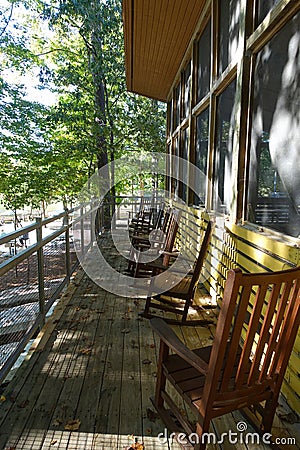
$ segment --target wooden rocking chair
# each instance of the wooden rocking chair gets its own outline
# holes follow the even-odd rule
[[[156,221],[155,228],[152,230],[148,230],[148,232],[143,232],[142,234],[136,233],[131,236],[131,241],[132,247],[130,253],[127,272],[128,271],[133,274],[133,272],[135,265],[135,251],[142,247],[150,248],[152,244],[150,241],[150,231],[151,233],[151,240],[153,240],[155,236],[159,245],[162,238],[165,234],[169,223],[170,222],[171,210],[172,209],[168,208],[165,213],[163,209],[160,210]]]
[[[229,271],[216,329],[216,335],[212,346],[201,348],[191,351],[182,343],[162,319],[156,318],[149,321],[161,340],[155,397],[152,401],[171,432],[179,430],[165,406],[166,403],[187,434],[198,433],[195,448],[203,450],[206,446],[205,437],[209,431],[210,422],[213,418],[221,416],[237,409],[255,408],[261,417],[260,429],[264,433],[270,432],[283,379],[300,323],[300,267],[279,272],[250,274],[244,274],[238,269]],[[195,413],[197,420],[196,431],[176,405],[166,390],[166,380],[172,384]],[[169,354],[170,348],[175,354]]]
[[[130,257],[135,260],[132,265],[134,268],[134,277],[145,276],[145,270],[149,275],[149,270],[151,271],[147,264],[142,261],[143,254],[143,250],[147,250],[153,254],[154,261],[160,260],[162,258],[166,264],[170,259],[171,253],[173,249],[178,229],[181,216],[181,211],[175,210],[170,214],[169,222],[167,226],[167,230],[165,240],[161,240],[161,234],[158,234],[158,240],[153,240],[149,245],[144,243],[139,244],[135,243],[139,251],[135,253]]]
[[[181,316],[181,320],[169,318],[165,318],[166,322],[171,324],[200,325],[206,325],[213,322],[209,319],[199,319],[187,320],[190,307],[197,309],[196,305],[192,305],[196,289],[207,253],[211,238],[212,230],[212,224],[209,220],[202,241],[200,250],[192,272],[192,273],[181,278],[179,274],[172,267],[168,268],[167,264],[163,265],[153,264],[153,275],[157,274],[157,269],[164,270],[168,270],[167,274],[170,280],[174,276],[175,281],[180,280],[174,286],[160,294],[155,295],[156,292],[162,292],[162,288],[161,284],[156,277],[153,277],[150,284],[149,291],[144,310],[140,315],[147,318],[154,317],[150,310],[154,308],[172,313]]]

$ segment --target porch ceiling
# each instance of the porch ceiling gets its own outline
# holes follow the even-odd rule
[[[190,41],[204,5],[205,0],[123,0],[123,14],[127,87],[129,91],[144,95],[153,98],[165,101]]]

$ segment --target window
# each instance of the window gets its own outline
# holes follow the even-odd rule
[[[166,191],[171,193],[172,191],[172,179],[170,175],[171,173],[171,161],[172,149],[171,144],[170,142],[167,146],[166,161],[166,170],[165,183],[165,187]]]
[[[181,98],[181,87],[180,82],[175,89],[175,97],[174,101],[175,105],[174,112],[174,131],[179,126],[180,122],[180,118],[181,110],[180,106]]]
[[[248,201],[248,220],[283,232],[292,236],[298,236],[300,232],[300,127],[300,86],[299,79],[300,51],[299,44],[300,12],[257,54],[254,76],[255,77],[249,174]]]
[[[167,137],[169,137],[170,136],[172,132],[173,121],[172,110],[173,106],[173,102],[172,100],[168,102],[167,109]]]
[[[188,159],[188,154],[189,134],[189,130],[190,129],[186,128],[183,130],[182,137],[182,145],[181,158],[187,161]],[[187,197],[187,184],[183,182],[181,182],[181,195],[180,195],[183,201],[187,200],[186,195]],[[180,165],[180,169],[181,179],[184,180],[188,180],[188,178],[187,167],[183,167],[182,162]]]
[[[198,42],[197,47],[198,58],[197,91],[197,103],[209,92],[210,88],[211,64],[211,22],[209,21],[204,30]]]
[[[183,116],[184,118],[188,117],[190,108],[190,99],[191,73],[191,63],[190,60],[186,67],[183,74],[184,82],[184,90],[183,109]]]
[[[196,121],[196,134],[195,157],[195,165],[201,172],[200,178],[195,180],[195,187],[197,187],[197,193],[194,194],[194,204],[204,206],[206,197],[206,179],[207,173],[208,151],[209,127],[209,110],[207,107],[202,113],[197,116]]]
[[[277,4],[279,0],[257,0],[257,8],[256,21],[257,25],[263,21],[266,16],[273,7],[273,6]]]
[[[174,193],[178,198],[179,196],[179,184],[180,186],[179,179],[179,166],[178,161],[176,158],[172,158],[172,181],[171,179],[172,187],[172,193]],[[178,133],[174,140],[174,142],[173,155],[178,157],[179,155],[179,136]]]
[[[238,48],[239,31],[240,9],[240,0],[223,0],[219,2],[219,25],[218,66],[218,75],[220,75],[227,67],[233,59],[235,55]]]
[[[214,170],[214,208],[219,211],[225,213],[229,213],[232,194],[232,179],[231,181],[232,163],[233,137],[235,126],[235,110],[234,106],[236,87],[236,81],[234,80],[223,92],[217,99],[217,117],[216,128],[215,147]]]

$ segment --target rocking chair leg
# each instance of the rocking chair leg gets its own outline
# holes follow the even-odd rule
[[[136,261],[134,273],[134,277],[137,278],[139,272],[140,266],[141,265],[137,262]]]
[[[150,306],[151,302],[151,296],[149,297],[147,297],[145,306],[143,314],[146,315],[150,314],[149,313]]]
[[[187,299],[189,300],[186,300],[185,304],[182,318],[182,322],[185,322],[186,321],[189,309],[192,303],[191,299]]]
[[[207,444],[206,440],[204,436],[208,434],[209,432],[210,421],[209,420],[205,420],[205,421],[202,426],[201,426],[199,422],[197,424],[196,431],[198,435],[199,439],[199,442],[194,446],[194,450],[205,450],[207,445]]]
[[[278,405],[277,396],[272,398],[268,401],[266,401],[264,408],[264,413],[262,419],[262,423],[263,431],[266,432],[270,432],[272,427],[272,425],[274,418],[277,405]]]
[[[164,373],[163,374],[163,369],[162,367],[164,362],[168,356],[169,352],[169,348],[162,340],[160,343],[159,357],[158,360],[158,367],[156,385],[155,398],[155,402],[156,404],[160,409],[163,405],[164,401],[162,396],[161,393],[165,388],[166,384],[166,377]]]

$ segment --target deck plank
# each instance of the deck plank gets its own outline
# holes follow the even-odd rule
[[[132,444],[135,437],[145,445],[145,450],[164,449],[180,450],[177,443],[160,442],[157,437],[165,428],[160,419],[155,417],[155,412],[149,397],[154,394],[159,340],[150,327],[148,320],[139,318],[137,313],[143,310],[144,300],[118,297],[103,290],[89,279],[83,272],[79,271],[76,278],[62,298],[38,339],[34,343],[30,354],[3,392],[4,400],[0,405],[0,449],[12,448],[16,450],[44,450],[48,449],[73,450],[123,449]],[[173,327],[177,334],[190,348],[211,344],[213,336],[213,325],[203,327]],[[236,430],[236,424],[244,418],[239,411],[213,421],[212,429],[218,438],[230,429]],[[274,433],[287,437],[293,437],[294,426],[281,420],[276,416]],[[64,427],[73,419],[80,421],[80,425],[71,432]],[[113,252],[108,260],[124,269],[124,260],[120,261]],[[216,450],[233,448],[227,445],[209,444],[207,450]],[[234,447],[242,450],[254,450],[256,446],[239,443]],[[180,396],[174,393],[174,398],[179,400],[181,409],[185,408]],[[260,445],[262,450],[270,447]],[[296,448],[290,445],[282,448]]]

